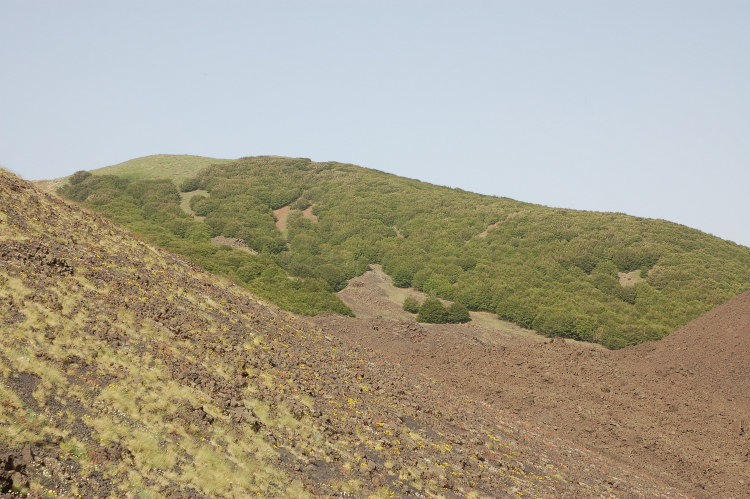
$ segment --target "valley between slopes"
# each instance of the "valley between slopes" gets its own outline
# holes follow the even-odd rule
[[[446,385],[455,391],[538,425],[586,447],[648,473],[700,497],[750,497],[750,409],[747,373],[749,369],[747,354],[750,349],[750,293],[745,293],[703,316],[663,340],[616,351],[607,350],[599,346],[560,338],[548,339],[509,323],[483,318],[481,314],[472,312],[473,321],[463,325],[437,325],[419,324],[399,306],[405,294],[421,297],[418,291],[394,288],[389,277],[376,268],[352,280],[339,296],[357,314],[357,318],[323,315],[310,320],[329,333],[361,343],[395,362]]]

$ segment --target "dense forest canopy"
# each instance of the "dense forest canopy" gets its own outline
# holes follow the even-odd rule
[[[190,258],[207,269],[230,276],[257,293],[287,309],[306,314],[351,312],[333,293],[378,262],[400,287],[412,286],[434,296],[459,303],[475,311],[486,311],[546,334],[570,337],[617,348],[663,337],[709,309],[750,288],[750,249],[674,223],[619,214],[557,209],[432,185],[352,165],[277,157],[251,157],[208,167],[180,183],[182,193],[201,190],[189,200],[197,219],[180,207],[181,193],[171,180],[128,179],[115,176],[82,176],[59,192],[105,215],[158,244]],[[211,237],[242,238],[258,255],[210,243]],[[285,229],[276,228],[273,210],[289,206]],[[311,209],[317,220],[303,214]]]

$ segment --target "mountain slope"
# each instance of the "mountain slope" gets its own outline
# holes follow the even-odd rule
[[[35,496],[116,497],[364,497],[368,496],[491,497],[530,494],[542,497],[610,495],[629,497],[650,492],[678,498],[676,491],[530,425],[447,392],[441,385],[414,375],[353,344],[330,337],[287,314],[264,307],[241,288],[219,280],[174,255],[149,246],[99,216],[83,212],[0,169],[0,462],[0,489]]]
[[[702,385],[707,389],[722,394],[730,399],[750,400],[750,354],[750,292],[745,292],[696,319],[662,341],[645,343],[626,353],[634,359],[639,359],[650,367],[652,371],[680,373],[694,383]],[[750,419],[745,423],[750,434]]]
[[[482,313],[473,313],[475,319],[465,325],[419,324],[401,307],[402,293],[418,294],[412,290],[399,290],[377,268],[353,279],[340,296],[357,314],[357,318],[323,315],[311,319],[332,333],[374,349],[387,358],[436,379],[456,391],[505,410],[603,454],[608,455],[686,489],[693,497],[724,498],[750,497],[750,391],[748,387],[750,295],[745,293],[696,319],[665,339],[611,352],[597,345],[558,339],[550,340],[510,326],[500,329],[483,319]]]
[[[557,209],[440,187],[352,165],[313,162],[301,158],[256,157],[209,166],[181,183],[182,197],[190,196],[190,214],[179,208],[182,200],[171,183],[92,176],[62,189],[60,193],[98,211],[167,248],[184,254],[204,267],[227,275],[287,309],[314,315],[341,306],[330,297],[346,285],[347,280],[366,271],[371,264],[380,263],[398,286],[409,286],[467,306],[471,310],[486,311],[545,334],[594,341],[614,349],[663,337],[706,311],[750,288],[750,249],[677,224],[617,214]],[[219,252],[209,241],[217,236],[242,239],[259,257]],[[289,292],[275,292],[284,284]],[[284,272],[298,280],[283,279]]]

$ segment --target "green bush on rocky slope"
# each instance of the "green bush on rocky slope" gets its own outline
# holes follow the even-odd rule
[[[185,189],[203,189],[209,194],[194,197],[190,207],[206,219],[199,223],[179,210],[177,190],[166,181],[137,181],[93,176],[63,188],[60,193],[102,213],[162,245],[187,256],[208,269],[236,275],[252,289],[287,308],[315,313],[336,309],[332,292],[341,289],[348,279],[362,273],[371,263],[380,263],[398,286],[411,286],[444,299],[461,303],[471,310],[496,312],[500,317],[544,333],[597,342],[615,348],[661,338],[692,319],[750,287],[750,249],[674,223],[619,214],[557,209],[437,186],[347,164],[317,163],[301,158],[253,157],[211,166],[184,181]],[[210,247],[207,239],[218,235],[241,238],[261,255],[238,256],[236,251],[223,252]],[[272,210],[291,205],[284,234],[275,227]],[[622,285],[620,279],[626,273],[635,277],[633,285]],[[316,221],[299,210],[310,205]],[[281,278],[284,273],[300,280]]]

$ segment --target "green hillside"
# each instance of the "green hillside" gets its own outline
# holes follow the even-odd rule
[[[189,177],[194,176],[199,170],[212,164],[223,163],[229,160],[187,155],[163,155],[154,155],[138,158],[121,163],[97,169],[91,172],[97,175],[116,175],[133,180],[141,178],[156,179],[168,179],[178,183]],[[64,177],[59,179],[36,182],[42,189],[48,191],[53,191],[67,184],[70,177]]]
[[[547,334],[572,337],[617,348],[663,337],[709,309],[750,288],[750,249],[674,223],[619,214],[557,209],[432,185],[352,165],[275,157],[253,157],[207,167],[180,182],[182,191],[201,191],[189,200],[197,219],[180,208],[181,197],[174,182],[145,173],[141,176],[81,176],[58,192],[121,223],[158,244],[185,255],[209,270],[230,275],[252,290],[290,310],[311,314],[327,311],[347,312],[333,293],[373,263],[380,263],[398,286],[411,286],[475,310],[496,312],[500,317]],[[210,237],[242,238],[258,255],[211,244]],[[273,210],[289,206],[284,231],[276,227]]]
[[[100,175],[116,175],[131,179],[145,178],[154,179],[168,179],[178,182],[195,175],[202,169],[213,164],[222,163],[229,160],[187,155],[153,155],[127,161],[122,163],[98,169],[91,172]]]

